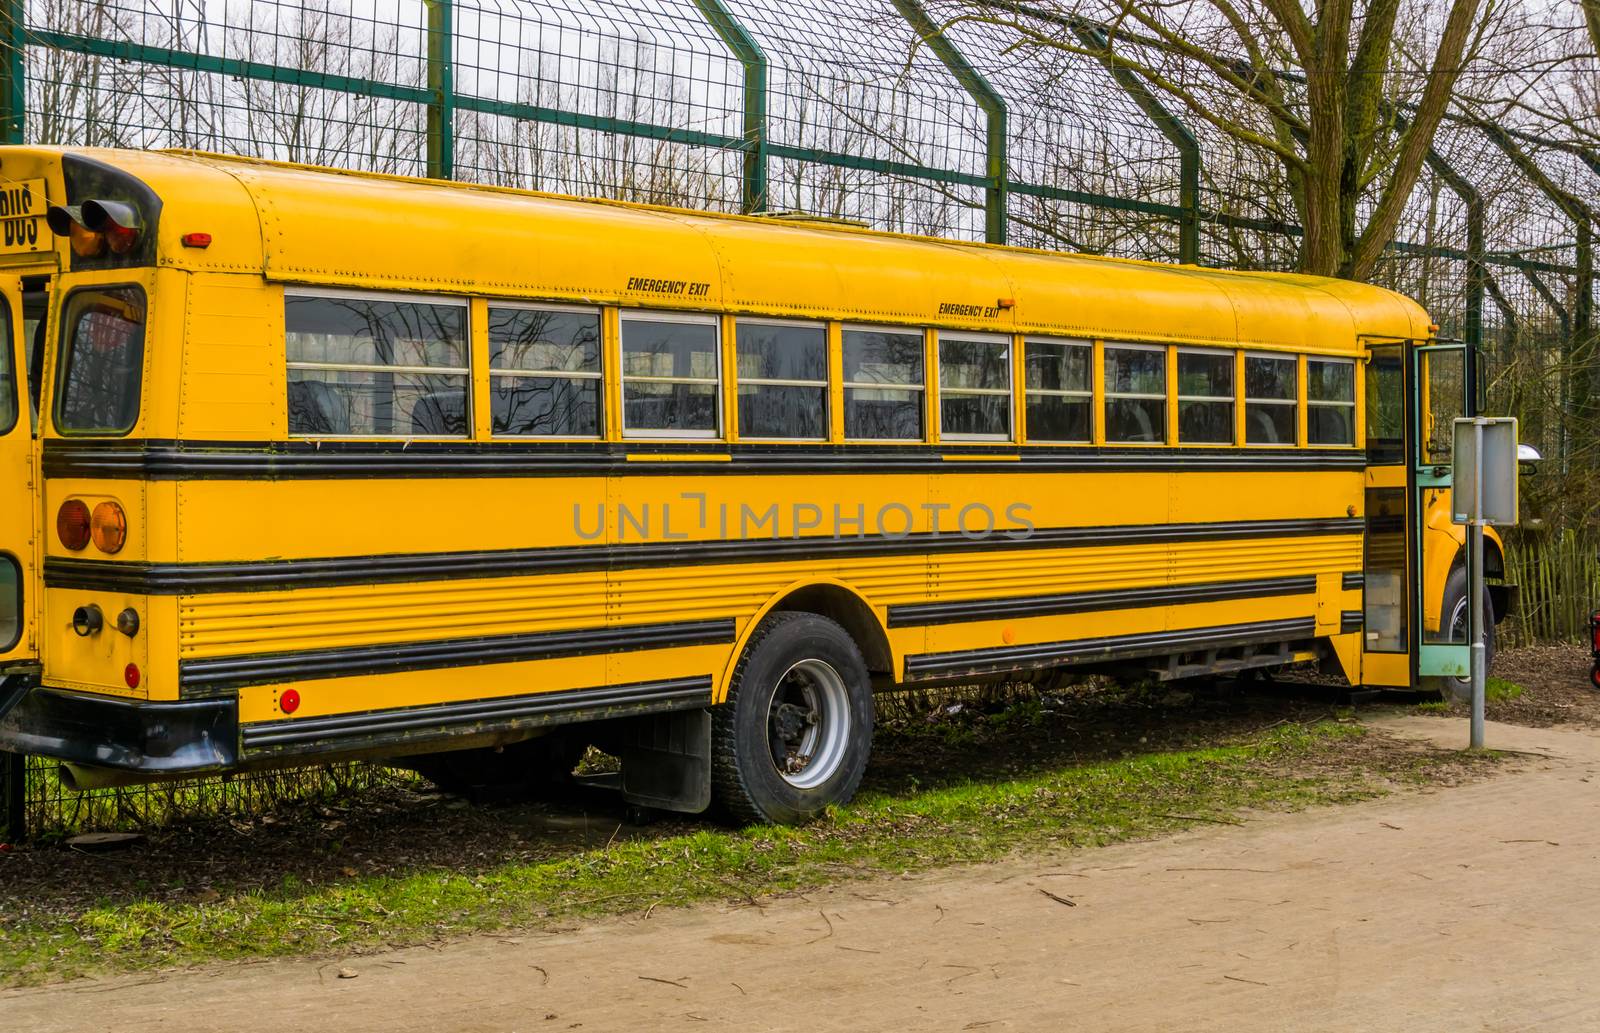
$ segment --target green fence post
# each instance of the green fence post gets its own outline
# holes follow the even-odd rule
[[[426,0],[428,18],[427,87],[431,98],[427,107],[426,133],[427,145],[427,177],[438,179],[449,179],[454,177],[454,113],[452,0]]]
[[[696,5],[721,40],[732,52],[743,68],[743,121],[742,146],[744,153],[741,206],[744,213],[762,212],[768,208],[768,170],[767,57],[762,49],[721,0],[695,0]]]
[[[1008,108],[1003,98],[967,60],[916,0],[894,0],[894,5],[923,42],[928,45],[986,116],[985,221],[985,240],[990,243],[1003,244],[1007,242],[1009,175],[1008,146]]]
[[[1179,228],[1179,262],[1186,264],[1200,264],[1200,195],[1201,153],[1197,139],[1187,125],[1157,98],[1147,84],[1128,68],[1119,65],[1111,59],[1109,37],[1103,28],[1074,20],[1073,30],[1087,48],[1095,52],[1114,80],[1177,150],[1180,162],[1179,206],[1182,212]]]
[[[24,144],[26,111],[25,47],[25,0],[0,0],[0,44],[5,50],[0,56],[0,144]]]

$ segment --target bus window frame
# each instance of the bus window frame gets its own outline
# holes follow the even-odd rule
[[[619,313],[615,345],[616,375],[620,405],[618,416],[620,433],[624,440],[673,440],[714,441],[726,439],[727,421],[723,403],[726,377],[723,367],[723,313],[624,308]],[[716,367],[716,377],[710,378],[652,377],[629,376],[626,372],[624,337],[628,321],[711,326],[715,336],[712,352]],[[709,385],[713,387],[716,421],[716,426],[709,430],[695,430],[644,428],[629,428],[627,421],[627,385],[630,380],[635,382]]]
[[[1172,430],[1172,436],[1176,444],[1192,447],[1229,448],[1239,446],[1237,429],[1241,387],[1238,381],[1238,365],[1236,349],[1178,344],[1172,346],[1174,379],[1168,390],[1175,403],[1176,418]],[[1182,361],[1186,354],[1203,355],[1227,359],[1232,394],[1228,396],[1190,395],[1183,394],[1180,381]],[[1185,441],[1182,429],[1183,406],[1184,402],[1213,403],[1226,402],[1229,406],[1229,438],[1224,441]]]
[[[1009,351],[1017,346],[1014,335],[985,331],[936,329],[933,353],[936,361],[935,381],[938,385],[938,420],[940,441],[980,443],[1011,443],[1017,441],[1016,385],[1014,375],[1014,355]],[[943,345],[947,337],[952,341],[1001,346],[1007,350],[1003,366],[1007,385],[1002,389],[949,387],[943,383],[944,366]],[[978,434],[949,432],[945,429],[943,421],[945,399],[949,395],[971,397],[1005,397],[1007,401],[1007,431],[1002,434]]]
[[[373,290],[355,290],[284,284],[282,300],[284,311],[283,337],[285,361],[285,425],[287,437],[291,440],[424,441],[457,442],[475,440],[475,389],[473,381],[472,298],[467,296]],[[463,367],[421,367],[399,366],[373,367],[355,364],[293,362],[287,358],[287,304],[291,296],[357,300],[387,301],[399,304],[439,305],[460,308],[464,311],[462,351],[467,364]],[[465,432],[459,435],[417,434],[296,433],[288,429],[288,371],[296,369],[336,370],[412,373],[420,375],[459,376],[466,380]]]
[[[1242,373],[1239,402],[1240,410],[1246,420],[1246,429],[1242,439],[1236,444],[1246,448],[1299,448],[1299,436],[1300,412],[1304,405],[1304,399],[1300,384],[1300,353],[1257,350],[1241,350],[1242,360],[1240,366]],[[1294,397],[1290,399],[1255,398],[1248,393],[1248,363],[1250,359],[1262,359],[1289,362]],[[1253,442],[1249,440],[1248,425],[1248,409],[1251,404],[1275,406],[1286,408],[1291,412],[1293,436],[1289,442]]]
[[[143,283],[118,279],[110,282],[82,284],[67,291],[61,298],[55,312],[55,318],[58,325],[56,346],[49,373],[54,395],[51,407],[51,422],[56,433],[63,438],[125,438],[132,434],[143,418],[147,372],[149,365],[149,341],[151,317],[150,295]],[[137,404],[128,425],[120,429],[68,429],[62,423],[62,407],[66,400],[66,378],[71,367],[72,351],[68,346],[67,336],[74,328],[68,325],[68,314],[74,299],[83,293],[103,293],[122,289],[132,289],[138,292],[144,311],[140,348],[139,385]]]
[[[790,319],[778,316],[747,316],[735,315],[733,319],[733,366],[725,378],[731,388],[736,413],[739,399],[739,389],[742,385],[792,387],[822,390],[824,401],[822,433],[815,437],[792,436],[787,437],[747,436],[741,422],[738,428],[738,441],[779,444],[786,443],[815,444],[829,442],[832,423],[833,394],[832,365],[831,355],[833,346],[829,320]],[[823,335],[824,381],[803,381],[760,377],[744,378],[738,373],[740,325],[794,327],[821,330]]]
[[[1094,338],[1072,337],[1053,337],[1041,335],[1024,335],[1022,339],[1021,369],[1022,373],[1019,389],[1022,401],[1022,436],[1029,443],[1087,445],[1093,445],[1096,421],[1095,388],[1095,359],[1096,343]],[[1027,386],[1028,351],[1036,344],[1052,347],[1069,347],[1083,350],[1088,360],[1086,367],[1087,388],[1083,390],[1034,389]],[[1030,396],[1065,398],[1087,403],[1088,424],[1086,436],[1080,439],[1060,439],[1035,436],[1027,421],[1026,410]]]
[[[585,442],[600,441],[606,439],[607,417],[606,311],[604,306],[586,306],[567,303],[484,297],[485,334],[485,367],[488,394],[484,400],[488,415],[488,437],[493,440],[512,441],[566,441]],[[599,331],[597,342],[597,371],[591,372],[497,370],[493,363],[492,340],[488,322],[495,310],[567,312],[595,316]],[[573,379],[594,380],[599,386],[596,433],[591,435],[517,434],[494,431],[494,380],[496,376],[518,379]],[[469,367],[471,359],[471,351],[469,346]]]
[[[1166,446],[1174,441],[1176,433],[1170,411],[1174,402],[1171,366],[1175,360],[1172,349],[1177,346],[1161,343],[1135,342],[1123,340],[1101,339],[1100,344],[1099,376],[1101,391],[1100,418],[1106,446],[1118,447],[1149,448]],[[1160,354],[1162,358],[1163,391],[1160,395],[1145,393],[1114,392],[1106,381],[1106,353],[1114,350],[1145,351]],[[1112,439],[1110,435],[1110,408],[1113,400],[1128,399],[1147,401],[1160,401],[1162,405],[1163,434],[1150,441]]]
[[[27,398],[29,393],[25,384],[19,383],[19,374],[17,361],[18,341],[16,330],[16,318],[9,301],[4,304],[5,329],[4,338],[4,355],[0,362],[0,373],[5,374],[5,381],[9,389],[11,410],[9,420],[0,426],[0,438],[8,435],[15,429],[20,421],[23,401]]]
[[[895,438],[849,437],[847,431],[844,440],[850,443],[876,443],[909,444],[928,443],[933,441],[933,428],[939,414],[930,412],[930,396],[927,355],[927,330],[921,326],[882,324],[863,324],[840,322],[839,327],[839,348],[842,362],[845,351],[845,335],[852,332],[878,333],[918,337],[922,343],[922,379],[920,384],[878,383],[851,381],[845,378],[841,364],[841,416],[848,426],[849,393],[852,389],[915,392],[920,398],[922,433],[920,437]]]
[[[1362,363],[1359,356],[1306,352],[1300,354],[1304,388],[1300,402],[1305,424],[1304,447],[1315,449],[1345,449],[1354,450],[1362,448],[1364,430],[1360,405],[1363,393]],[[1311,370],[1309,365],[1314,362],[1337,363],[1350,366],[1351,372],[1352,396],[1349,402],[1314,401],[1310,399]],[[1347,409],[1350,414],[1351,440],[1347,442],[1312,442],[1310,414],[1313,407]]]

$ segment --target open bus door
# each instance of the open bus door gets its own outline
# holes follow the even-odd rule
[[[1451,474],[1449,451],[1453,418],[1472,414],[1475,372],[1469,347],[1463,344],[1390,340],[1371,342],[1365,380],[1368,466],[1365,487],[1366,525],[1363,578],[1362,683],[1373,686],[1411,688],[1427,677],[1466,675],[1470,654],[1465,644],[1448,642],[1440,632],[1426,629],[1428,610],[1424,572],[1424,532],[1429,508],[1448,504]]]

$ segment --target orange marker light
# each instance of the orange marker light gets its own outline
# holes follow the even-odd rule
[[[212,242],[212,234],[204,232],[191,232],[183,235],[180,239],[184,247],[200,249],[208,248]]]
[[[91,521],[89,509],[85,503],[76,499],[69,499],[58,509],[57,524],[58,537],[64,547],[71,551],[80,551],[88,545],[91,538]]]
[[[127,525],[125,515],[121,506],[114,501],[105,501],[98,504],[93,511],[91,521],[91,536],[97,548],[108,554],[117,554],[125,545]]]
[[[106,239],[103,234],[89,230],[80,224],[73,222],[69,228],[69,239],[74,254],[83,258],[91,258],[101,256],[106,251]]]

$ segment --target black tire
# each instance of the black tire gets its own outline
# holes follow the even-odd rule
[[[1468,642],[1467,619],[1468,578],[1465,568],[1458,567],[1449,574],[1443,595],[1439,641],[1463,643]],[[1427,680],[1430,686],[1436,689],[1446,701],[1471,702],[1471,678],[1433,677]],[[1491,601],[1486,591],[1480,599],[1485,637],[1485,674],[1492,669],[1495,652],[1495,628]]]
[[[440,789],[457,795],[511,797],[531,796],[566,784],[585,751],[587,745],[581,740],[558,732],[497,748],[472,749],[419,755],[405,759],[403,764],[421,774]]]
[[[738,823],[800,824],[818,818],[829,806],[848,802],[858,789],[870,756],[874,708],[868,671],[857,644],[839,624],[822,616],[800,612],[779,612],[769,615],[755,631],[738,664],[727,701],[713,709],[712,766],[714,801],[723,814]]]

